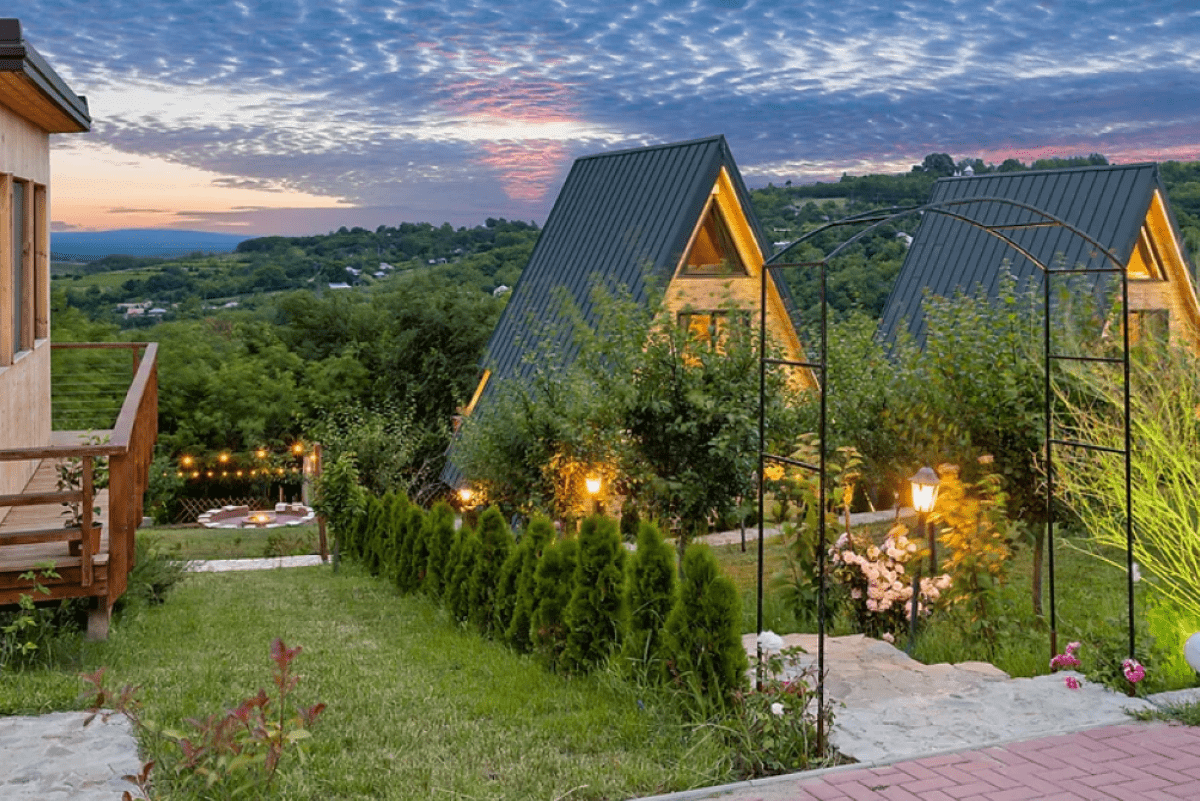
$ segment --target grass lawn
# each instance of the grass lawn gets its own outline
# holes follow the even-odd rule
[[[149,527],[140,529],[136,536],[149,540],[153,547],[173,558],[188,560],[259,558],[266,556],[291,555],[317,553],[318,531],[316,524],[270,529],[212,529],[201,527]]]
[[[392,588],[348,565],[336,576],[328,567],[190,576],[161,606],[148,609],[129,622],[118,621],[108,643],[84,645],[80,668],[109,667],[109,684],[139,684],[147,718],[174,728],[187,729],[184,719],[228,708],[270,683],[269,643],[275,635],[304,649],[293,666],[303,678],[291,699],[299,704],[328,703],[307,744],[304,764],[285,766],[274,797],[292,799],[565,798],[582,799],[623,798],[730,781],[729,757],[707,730],[687,730],[650,697],[641,711],[637,691],[607,675],[571,680],[547,673],[536,663],[453,625],[443,611],[421,597],[399,597]],[[69,671],[0,675],[0,698],[38,695],[60,709],[80,686]]]

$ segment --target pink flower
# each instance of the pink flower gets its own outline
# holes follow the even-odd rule
[[[1066,676],[1064,680],[1067,688],[1073,690],[1077,690],[1081,688],[1081,683],[1078,679],[1073,676]]]
[[[1136,684],[1142,680],[1145,676],[1145,668],[1137,661],[1133,659],[1126,659],[1123,663],[1123,672],[1127,680],[1132,684]]]
[[[1080,647],[1080,643],[1076,641],[1068,644],[1065,650],[1062,654],[1055,655],[1050,661],[1049,666],[1052,671],[1056,671],[1062,669],[1074,669],[1080,667],[1081,663],[1075,655],[1075,651]]]

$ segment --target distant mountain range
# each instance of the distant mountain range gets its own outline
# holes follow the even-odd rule
[[[89,260],[109,255],[168,257],[180,256],[197,251],[219,253],[232,252],[240,242],[253,237],[243,235],[170,229],[120,229],[94,232],[51,232],[51,260],[62,261],[73,257]]]

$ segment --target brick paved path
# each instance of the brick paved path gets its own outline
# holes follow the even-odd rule
[[[1072,800],[1120,799],[1124,801],[1200,799],[1200,728],[1162,723],[1133,723],[900,762],[880,767],[837,769],[807,779],[801,775],[768,779],[700,797],[733,801],[786,801],[809,799],[828,801],[883,799],[893,801],[1015,801],[1019,799],[1051,799]]]

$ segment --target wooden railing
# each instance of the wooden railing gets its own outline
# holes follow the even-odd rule
[[[0,461],[59,460],[80,459],[82,478],[80,488],[61,491],[0,495],[0,506],[79,505],[79,525],[68,528],[9,531],[0,537],[0,546],[67,541],[72,553],[81,556],[79,582],[80,592],[68,587],[52,588],[52,594],[58,596],[100,594],[86,591],[95,584],[94,561],[100,542],[100,532],[92,520],[94,499],[94,461],[100,457],[109,457],[109,547],[108,574],[104,592],[108,608],[126,590],[128,573],[134,563],[134,535],[143,513],[143,501],[157,433],[157,343],[80,343],[55,345],[54,349],[73,348],[129,349],[133,353],[134,375],[112,428],[92,433],[101,437],[107,433],[107,441],[101,442],[0,449]]]

